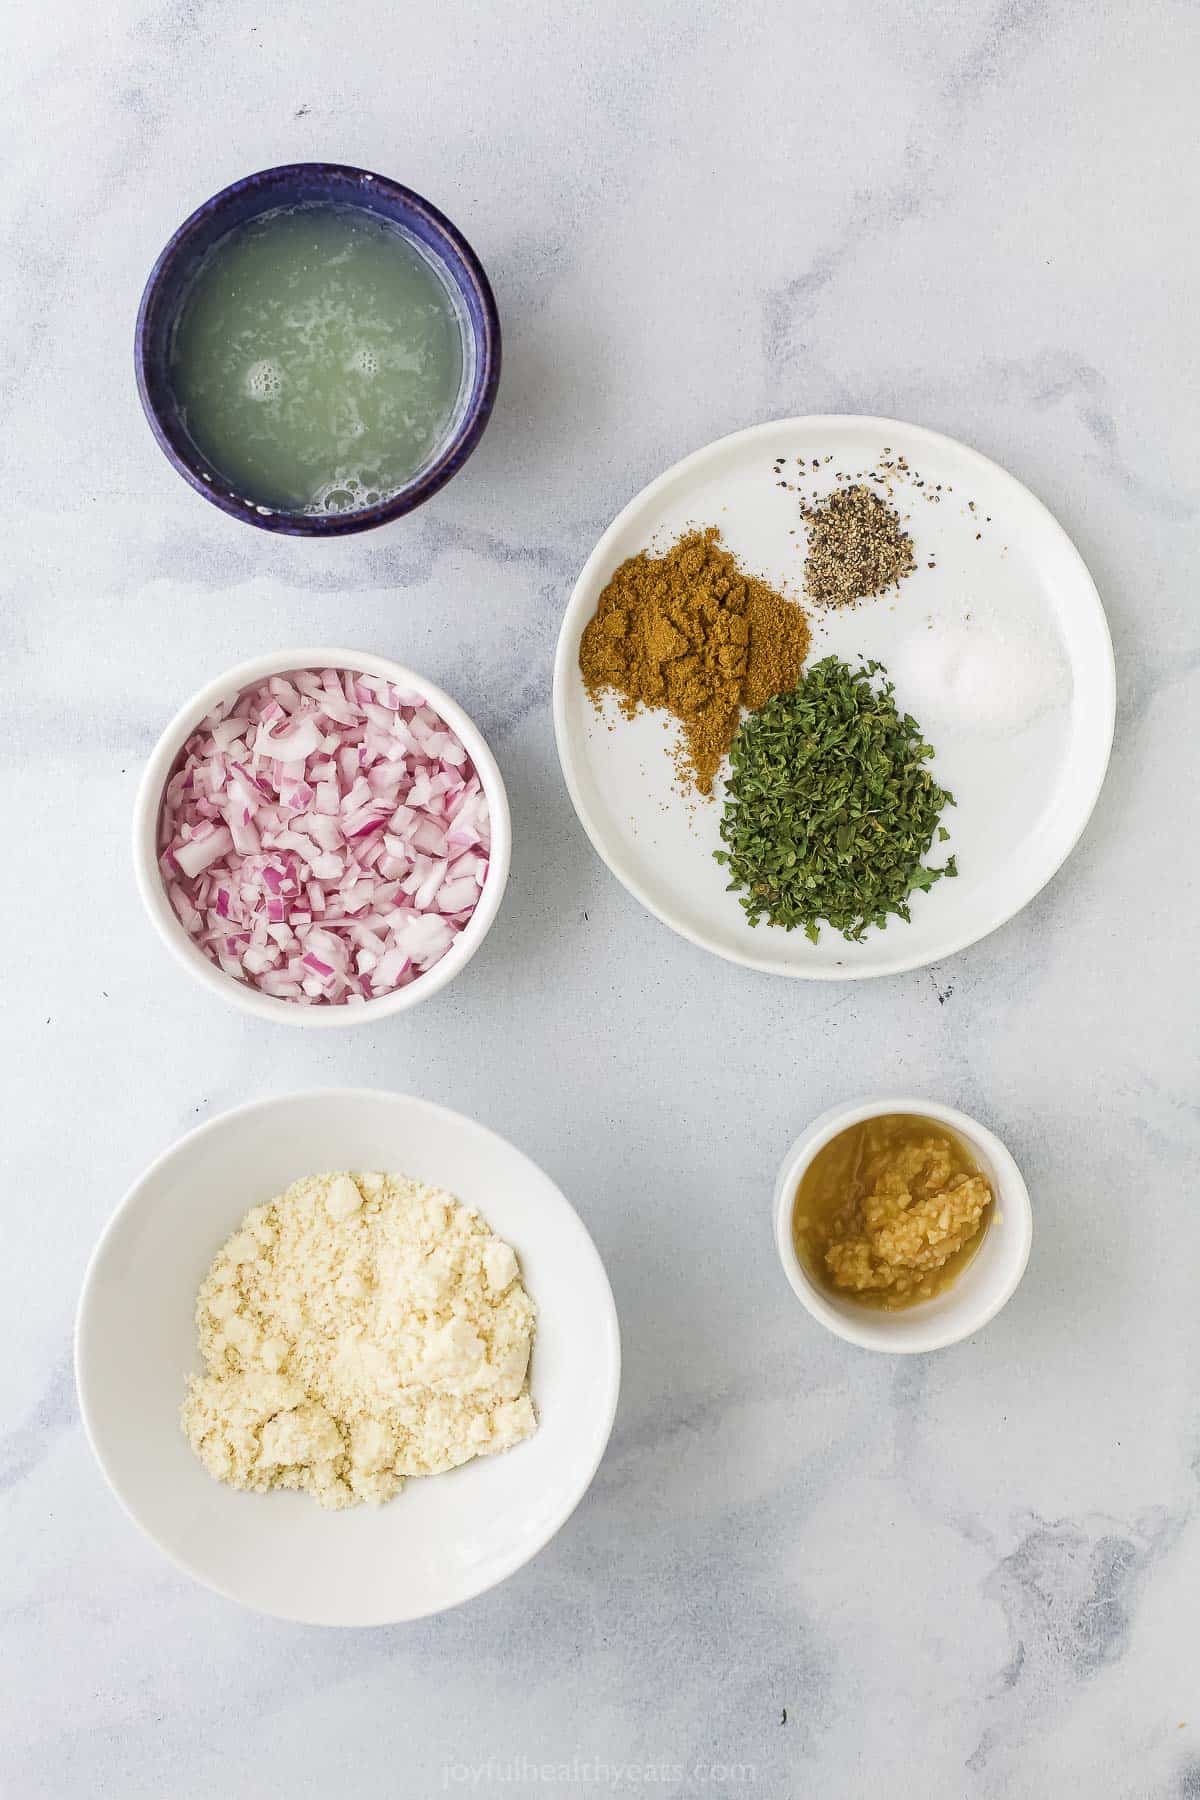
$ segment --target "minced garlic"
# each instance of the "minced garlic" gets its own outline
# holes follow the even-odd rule
[[[825,1284],[852,1298],[890,1310],[932,1297],[952,1282],[976,1250],[992,1197],[991,1187],[957,1140],[929,1120],[887,1115],[851,1128],[825,1147],[806,1172],[795,1200],[794,1231],[799,1254]]]
[[[299,1180],[276,1199],[251,1211],[215,1259],[198,1295],[196,1318],[206,1374],[191,1379],[181,1418],[190,1443],[212,1476],[244,1490],[302,1489],[329,1508],[391,1499],[409,1476],[433,1474],[513,1446],[537,1430],[527,1377],[535,1318],[512,1248],[492,1235],[479,1215],[449,1195],[396,1174],[335,1172]]]

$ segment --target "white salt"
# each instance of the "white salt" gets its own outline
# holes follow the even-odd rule
[[[1070,695],[1070,670],[1055,634],[1036,635],[1017,622],[999,622],[991,618],[971,616],[959,621],[937,621],[931,629],[919,629],[889,658],[888,673],[895,685],[897,703],[930,728],[935,723],[989,732],[1019,732]]]

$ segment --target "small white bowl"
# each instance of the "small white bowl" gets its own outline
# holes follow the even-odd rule
[[[204,687],[176,714],[160,738],[146,766],[134,805],[133,850],[136,881],[149,916],[168,948],[196,979],[223,999],[260,1018],[307,1028],[330,1029],[374,1022],[406,1010],[431,997],[462,971],[479,947],[496,917],[507,884],[511,851],[511,822],[505,786],[496,761],[480,730],[457,702],[419,673],[390,660],[359,651],[323,648],[302,648],[258,657],[238,665]],[[184,743],[214,705],[271,676],[297,670],[331,667],[383,677],[405,689],[419,692],[460,739],[478,773],[488,802],[491,838],[488,873],[472,916],[445,956],[417,980],[392,993],[358,1004],[298,1004],[268,995],[228,975],[195,944],[174,912],[158,867],[158,822],[163,792]]]
[[[146,1170],[114,1214],[91,1257],[79,1305],[75,1346],[76,1374],[84,1428],[107,1480],[134,1522],[188,1574],[227,1597],[268,1614],[312,1624],[366,1626],[413,1620],[461,1603],[505,1579],[538,1552],[567,1520],[592,1481],[610,1435],[619,1391],[620,1349],[616,1308],[601,1260],[581,1220],[549,1177],[512,1145],[477,1123],[423,1099],[381,1092],[323,1090],[257,1101],[217,1117],[185,1136]],[[446,1189],[471,1206],[515,1249],[538,1314],[530,1386],[540,1425],[533,1437],[511,1450],[408,1485],[387,1505],[329,1512],[302,1493],[242,1493],[213,1480],[190,1449],[179,1423],[187,1373],[200,1370],[194,1316],[197,1290],[218,1250],[249,1210],[307,1174],[334,1169],[393,1169]]]
[[[863,1101],[822,1114],[793,1144],[781,1166],[774,1195],[775,1236],[780,1259],[791,1287],[814,1318],[842,1339],[861,1347],[899,1354],[921,1353],[945,1347],[976,1333],[994,1317],[1014,1294],[1027,1266],[1032,1240],[1032,1213],[1027,1187],[1011,1154],[991,1131],[959,1110],[920,1098],[899,1097]],[[796,1252],[792,1232],[794,1201],[800,1179],[818,1152],[848,1127],[885,1114],[914,1114],[943,1124],[963,1140],[993,1187],[994,1211],[976,1255],[949,1288],[932,1299],[892,1312],[873,1309],[838,1297],[812,1280]]]

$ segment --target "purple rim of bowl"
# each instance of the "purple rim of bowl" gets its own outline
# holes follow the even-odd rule
[[[441,212],[415,192],[387,178],[349,166],[329,163],[296,163],[261,171],[234,183],[203,203],[177,230],[155,262],[141,299],[135,331],[135,362],[138,391],[149,425],[168,460],[195,490],[226,513],[262,529],[294,536],[335,536],[367,530],[403,516],[432,496],[460,469],[481,439],[492,409],[500,373],[501,343],[498,310],[485,271],[465,238]],[[277,207],[322,202],[356,206],[399,225],[431,255],[457,296],[474,349],[474,367],[469,391],[455,426],[431,462],[395,495],[373,507],[340,514],[308,514],[262,508],[236,492],[186,435],[169,378],[170,337],[186,288],[205,254],[231,229]]]

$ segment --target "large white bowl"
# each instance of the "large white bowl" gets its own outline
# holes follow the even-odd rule
[[[184,1570],[220,1593],[264,1612],[307,1623],[362,1626],[413,1620],[463,1602],[503,1580],[536,1554],[565,1522],[587,1489],[607,1444],[618,1397],[620,1354],[616,1310],[601,1260],[581,1221],[553,1182],[523,1154],[486,1128],[429,1101],[382,1092],[323,1090],[256,1102],[217,1117],[181,1139],[136,1182],[105,1230],[86,1271],[76,1330],[76,1372],[84,1426],[105,1476],[133,1520]],[[190,1449],[178,1420],[187,1374],[200,1369],[193,1316],[197,1291],[214,1255],[251,1206],[265,1202],[302,1175],[338,1168],[398,1170],[448,1190],[477,1209],[518,1254],[525,1284],[539,1311],[530,1384],[540,1423],[536,1436],[512,1450],[409,1485],[386,1506],[328,1513],[303,1493],[242,1494],[211,1479]]]
[[[1027,1187],[1014,1159],[995,1134],[965,1113],[937,1102],[909,1097],[886,1097],[857,1102],[820,1115],[794,1143],[784,1159],[776,1183],[773,1206],[777,1248],[788,1282],[809,1313],[829,1330],[856,1346],[898,1354],[926,1352],[949,1346],[979,1331],[1007,1304],[1025,1272],[1032,1244],[1032,1211]],[[993,1214],[977,1252],[953,1284],[930,1300],[891,1312],[869,1308],[831,1292],[814,1281],[796,1252],[792,1231],[793,1204],[800,1179],[819,1151],[842,1131],[869,1118],[892,1114],[916,1115],[943,1124],[964,1141],[991,1184],[994,1196]]]
[[[408,1009],[435,994],[462,971],[481,944],[496,916],[507,884],[511,850],[511,823],[506,791],[498,765],[480,730],[457,702],[418,672],[385,658],[346,649],[302,648],[253,658],[224,673],[195,694],[165,728],[145,768],[134,806],[133,855],[138,886],[149,916],[168,948],[198,981],[225,1000],[258,1017],[307,1028],[328,1029],[371,1023]],[[358,1004],[301,1004],[274,997],[228,975],[199,948],[179,921],[165,889],[158,863],[158,823],[164,789],[186,739],[219,701],[232,699],[243,690],[274,675],[312,668],[347,669],[388,679],[403,689],[419,692],[460,739],[478,773],[488,802],[491,834],[488,872],[474,913],[445,956],[417,980],[396,991]]]

